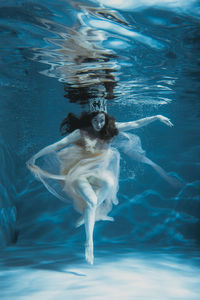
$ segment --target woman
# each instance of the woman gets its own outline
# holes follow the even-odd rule
[[[149,117],[135,121],[120,123],[104,112],[98,112],[88,113],[84,112],[79,118],[71,113],[62,121],[60,129],[62,134],[70,133],[61,140],[53,144],[46,147],[33,156],[27,163],[28,168],[39,178],[52,193],[65,202],[67,198],[59,195],[54,187],[48,183],[48,179],[58,180],[61,182],[63,191],[73,200],[74,208],[82,215],[77,223],[77,227],[85,223],[86,240],[85,249],[85,257],[88,262],[93,264],[93,233],[95,220],[114,220],[108,215],[113,205],[119,203],[116,196],[118,189],[119,165],[120,156],[117,149],[111,146],[112,139],[120,133],[127,138],[128,144],[124,147],[127,154],[144,163],[150,164],[163,176],[167,178],[167,176],[161,168],[152,162],[145,156],[141,146],[135,146],[136,149],[130,149],[137,143],[130,143],[130,136],[123,132],[141,127],[158,120],[169,126],[173,126],[169,119],[160,115]],[[59,165],[59,174],[54,174],[36,165],[35,162],[40,157],[45,156],[50,153],[54,153]],[[136,140],[134,135],[134,141]]]

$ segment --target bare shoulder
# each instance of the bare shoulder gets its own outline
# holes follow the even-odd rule
[[[68,144],[76,142],[81,139],[81,133],[80,129],[77,129],[75,130],[66,136],[58,142],[60,144],[58,145],[62,147]]]
[[[115,124],[118,129],[122,128],[124,123],[122,122],[115,122]]]
[[[70,136],[76,137],[80,138],[81,136],[81,130],[79,129],[74,130],[71,134],[70,132]]]

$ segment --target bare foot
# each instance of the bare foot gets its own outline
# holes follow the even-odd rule
[[[92,265],[94,260],[93,251],[93,244],[86,244],[85,247],[85,258],[88,263]]]
[[[103,216],[102,219],[104,221],[109,221],[113,222],[114,220],[114,218],[109,216]]]

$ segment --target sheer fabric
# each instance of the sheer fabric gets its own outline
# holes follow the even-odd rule
[[[90,139],[87,137],[84,141],[83,145],[74,144],[66,147],[59,151],[54,151],[39,158],[36,162],[35,168],[31,170],[39,181],[40,180],[52,194],[64,202],[73,203],[75,210],[82,214],[85,207],[85,203],[78,193],[76,186],[77,179],[86,178],[93,188],[97,196],[97,198],[101,188],[101,180],[104,181],[108,178],[112,178],[112,185],[109,190],[108,197],[96,208],[96,220],[102,219],[106,219],[107,214],[111,211],[113,204],[118,204],[117,196],[119,176],[119,166],[120,156],[118,150],[110,145],[99,146],[95,141]]]
[[[120,133],[116,138],[112,144],[132,159],[139,162],[146,164],[150,166],[165,180],[171,185],[175,187],[179,187],[180,186],[180,182],[175,178],[168,175],[166,171],[157,164],[155,163],[146,156],[146,152],[142,149],[142,146],[140,138],[137,135],[129,133],[121,132]]]
[[[118,136],[114,138],[111,144],[104,144],[97,139],[93,140],[88,137],[84,136],[84,142],[70,145],[58,151],[54,151],[38,159],[37,164],[32,171],[38,180],[39,179],[52,194],[64,202],[73,203],[75,210],[82,214],[84,211],[85,203],[79,194],[76,188],[77,179],[86,178],[93,188],[97,196],[97,199],[101,188],[101,180],[106,180],[106,178],[112,178],[113,183],[109,190],[108,197],[96,208],[96,220],[102,219],[106,219],[106,217],[111,210],[113,204],[117,205],[118,203],[117,197],[119,177],[119,167],[120,157],[119,150],[135,160],[149,165],[155,169],[161,176],[171,184],[174,184],[174,179],[167,174],[162,168],[147,158],[145,152],[142,148],[141,141],[137,135],[121,132]]]

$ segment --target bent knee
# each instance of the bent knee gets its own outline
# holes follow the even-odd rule
[[[96,209],[97,205],[97,201],[95,200],[96,201],[91,201],[86,203],[86,206],[89,208],[93,210],[94,209]]]
[[[110,174],[106,173],[103,181],[103,184],[105,187],[110,189],[114,187],[115,183],[114,179]]]
[[[108,181],[109,187],[112,188],[115,186],[115,182],[113,177],[109,176]]]
[[[92,209],[96,207],[97,203],[97,199],[96,195],[93,190],[89,183],[88,182],[86,178],[80,178],[74,181],[74,186],[76,190],[76,191],[85,203],[88,208]]]

